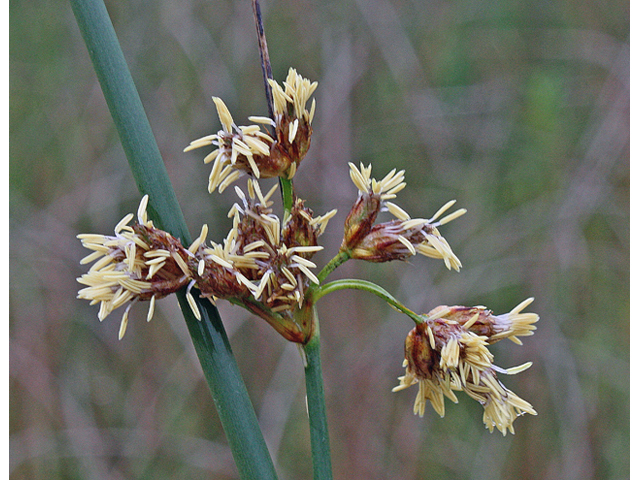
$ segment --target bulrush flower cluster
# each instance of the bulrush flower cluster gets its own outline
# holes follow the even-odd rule
[[[507,314],[495,316],[485,307],[440,306],[425,315],[422,323],[417,324],[407,337],[405,343],[405,375],[399,377],[400,383],[393,391],[400,391],[418,382],[419,389],[414,406],[414,412],[422,417],[428,400],[440,417],[445,415],[444,396],[457,403],[456,391],[462,391],[481,404],[484,408],[483,422],[491,432],[496,427],[504,436],[508,431],[514,434],[513,423],[517,416],[528,413],[536,416],[536,412],[530,404],[505,387],[497,378],[497,374],[516,374],[530,367],[531,363],[508,369],[501,368],[493,364],[493,357],[487,346],[505,338],[521,343],[518,337],[532,335],[538,318],[538,314],[521,312],[534,300],[530,298],[521,303]]]
[[[507,314],[495,315],[485,307],[439,306],[424,316],[412,313],[379,287],[367,281],[345,279],[323,284],[324,279],[336,268],[351,258],[377,263],[406,260],[418,254],[442,260],[447,268],[459,271],[462,264],[438,229],[467,212],[464,208],[448,213],[456,200],[449,201],[430,218],[413,218],[393,201],[406,185],[404,171],[394,169],[380,180],[371,177],[372,166],[349,164],[349,174],[359,193],[345,220],[343,240],[338,254],[316,274],[313,256],[323,248],[318,241],[336,210],[317,217],[295,194],[290,182],[309,148],[316,102],[310,98],[317,86],[291,69],[283,85],[270,79],[273,117],[248,117],[253,126],[237,126],[222,99],[213,97],[223,130],[192,142],[186,151],[211,145],[216,148],[204,158],[205,163],[213,162],[208,184],[209,192],[225,190],[243,174],[249,175],[246,191],[234,186],[239,199],[228,212],[233,226],[221,242],[207,241],[208,227],[204,225],[198,238],[187,248],[168,233],[156,228],[146,215],[147,195],[142,199],[135,222],[133,213],[125,216],[115,228],[115,236],[85,234],[77,236],[91,252],[81,263],[96,262],[78,281],[85,286],[77,296],[100,306],[98,317],[101,321],[114,310],[126,305],[118,337],[125,334],[131,306],[138,301],[150,301],[147,321],[152,318],[156,300],[186,287],[186,298],[196,318],[201,319],[195,295],[215,303],[220,298],[243,307],[263,319],[287,340],[304,345],[313,337],[316,321],[315,302],[325,294],[341,288],[359,288],[380,295],[399,310],[409,315],[417,324],[405,339],[405,373],[395,391],[419,384],[413,411],[422,417],[428,400],[439,415],[445,414],[444,396],[457,403],[456,391],[462,391],[484,406],[484,424],[491,430],[512,431],[515,418],[523,413],[537,414],[531,405],[506,388],[497,378],[497,374],[513,374],[527,369],[531,363],[506,370],[494,365],[489,345],[506,338],[521,345],[520,337],[532,335],[539,315],[523,312],[533,299],[527,299]],[[283,219],[274,213],[271,198],[278,185],[263,196],[258,179],[280,177],[285,208]],[[389,212],[394,219],[376,224],[380,212]]]
[[[371,178],[371,165],[365,167],[361,163],[359,169],[350,162],[350,177],[359,191],[358,199],[349,213],[345,222],[345,232],[341,250],[349,253],[349,257],[374,262],[385,262],[395,260],[405,260],[417,254],[443,260],[447,268],[459,271],[461,263],[437,228],[453,220],[466,213],[466,209],[460,209],[438,220],[456,201],[449,201],[429,219],[412,218],[402,209],[390,201],[407,185],[404,181],[404,170],[398,172],[394,169],[380,181]],[[396,219],[378,224],[374,223],[380,211],[389,211]]]
[[[87,273],[78,278],[78,282],[88,286],[79,291],[78,298],[90,300],[92,305],[100,303],[98,317],[101,322],[114,310],[127,304],[120,326],[119,338],[123,337],[127,327],[129,310],[137,300],[150,301],[147,322],[153,317],[156,299],[164,297],[187,285],[190,277],[190,272],[187,266],[189,252],[182,247],[181,242],[165,232],[154,227],[152,221],[148,220],[146,210],[148,196],[144,196],[137,211],[137,222],[132,226],[127,225],[135,217],[131,213],[125,216],[115,227],[115,237],[96,234],[82,234],[78,236],[84,246],[93,252],[81,260],[81,264],[95,262]]]
[[[298,74],[295,69],[291,69],[282,87],[270,78],[269,83],[272,89],[274,118],[254,116],[248,118],[255,124],[247,126],[237,126],[224,102],[218,96],[213,98],[222,127],[216,134],[206,136],[194,141],[186,148],[184,152],[211,145],[217,147],[205,157],[204,163],[214,162],[209,178],[208,190],[210,194],[217,188],[221,192],[239,178],[243,173],[247,173],[257,179],[281,176],[289,179],[293,178],[298,167],[309,149],[312,130],[311,125],[315,110],[315,99],[312,100],[310,110],[305,107],[317,86],[317,82],[311,82]]]
[[[303,343],[308,335],[294,317],[294,312],[301,307],[309,285],[320,283],[312,270],[317,265],[310,260],[315,253],[323,249],[318,243],[318,238],[324,231],[329,220],[337,211],[333,210],[322,216],[313,217],[313,212],[304,206],[304,202],[298,199],[283,223],[272,211],[270,198],[277,186],[264,197],[255,179],[248,180],[248,197],[236,186],[236,191],[242,203],[233,205],[229,213],[233,220],[233,226],[221,245],[212,242],[209,247],[203,241],[193,250],[197,264],[192,264],[193,278],[202,296],[214,300],[221,298],[240,303],[267,321],[288,340]]]
[[[102,304],[98,316],[101,321],[114,310],[128,303],[122,319],[119,337],[123,337],[128,321],[129,310],[136,300],[151,300],[147,320],[152,318],[156,298],[161,298],[187,286],[187,298],[195,316],[200,320],[200,314],[191,292],[195,286],[201,295],[214,303],[218,299],[226,299],[243,305],[267,321],[288,340],[304,344],[310,332],[298,324],[293,312],[301,307],[308,285],[320,283],[312,270],[317,265],[309,259],[322,248],[317,241],[336,210],[315,218],[302,200],[297,200],[282,226],[279,218],[272,213],[270,198],[277,186],[264,196],[255,179],[248,179],[248,197],[240,188],[235,187],[242,204],[235,203],[228,214],[233,220],[233,226],[222,244],[206,243],[208,227],[204,225],[198,238],[186,249],[180,241],[167,233],[154,227],[146,215],[147,195],[143,198],[138,211],[138,221],[129,226],[134,214],[128,214],[116,226],[114,237],[89,234],[78,235],[83,245],[94,252],[82,260],[82,264],[98,260],[78,281],[88,287],[80,290],[78,297]]]

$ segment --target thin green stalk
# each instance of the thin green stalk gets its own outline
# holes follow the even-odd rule
[[[348,252],[341,251],[324,266],[317,276],[320,283],[324,281],[329,274],[342,264],[349,260],[351,258]]]
[[[104,4],[101,0],[71,0],[72,7],[88,50],[139,190],[144,194],[149,194],[149,214],[156,224],[173,235],[181,239],[184,244],[190,244],[190,236],[143,108]],[[246,479],[276,479],[276,473],[238,368],[217,310],[207,302],[199,302],[202,320],[195,319],[182,290],[178,296],[186,322],[216,406],[241,478]]]
[[[316,302],[325,295],[338,290],[347,289],[352,289],[363,290],[376,295],[383,299],[392,307],[410,317],[415,323],[423,323],[424,320],[417,314],[406,307],[402,304],[386,290],[374,283],[365,280],[357,279],[341,279],[319,286],[314,292],[313,302]]]
[[[315,327],[314,333],[311,339],[304,347],[306,358],[305,374],[310,431],[313,466],[313,480],[332,480],[331,459],[327,418],[320,355],[320,336],[316,309],[314,305],[311,310]]]
[[[281,177],[279,178],[280,184],[280,188],[282,196],[284,215],[285,219],[290,212],[293,206],[294,197],[293,188],[293,184],[291,180]]]

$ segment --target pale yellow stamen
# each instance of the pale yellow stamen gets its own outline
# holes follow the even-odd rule
[[[156,299],[155,295],[151,297],[150,303],[147,315],[147,322],[151,321],[151,320],[153,317],[155,310],[155,305]]]
[[[437,223],[439,225],[443,225],[452,221],[467,213],[467,209],[461,208],[450,214],[446,216]]]
[[[436,348],[435,340],[433,332],[430,326],[427,326],[427,331],[429,338],[431,348],[434,349]]]
[[[304,265],[299,263],[297,266],[313,283],[318,284],[319,284],[319,281],[317,277]]]
[[[405,211],[401,208],[395,204],[391,202],[386,202],[386,205],[390,213],[400,220],[406,221],[411,219],[410,215]]]
[[[298,119],[296,118],[293,122],[289,124],[289,130],[288,139],[289,143],[293,143],[298,129]]]
[[[133,213],[129,213],[119,221],[114,229],[114,230],[116,234],[120,233],[123,229],[134,217]]]
[[[208,226],[207,224],[203,224],[200,235],[199,236],[191,245],[188,250],[192,253],[195,254],[199,247],[206,242],[206,237],[208,233]]]
[[[398,241],[404,245],[409,251],[412,255],[416,255],[416,250],[415,248],[408,239],[400,235],[400,236],[397,237]]]
[[[189,269],[185,262],[179,254],[178,252],[172,252],[171,256],[175,261],[178,266],[183,272],[186,276],[190,276],[191,274]]]
[[[147,223],[147,213],[146,211],[149,199],[149,195],[144,195],[140,202],[139,207],[137,212],[138,222],[143,225]]]
[[[217,97],[212,97],[216,107],[218,115],[223,126],[224,131],[227,133],[231,133],[232,129],[233,121],[232,117],[227,107],[221,98]]]
[[[462,328],[466,330],[467,330],[473,326],[479,318],[479,312],[478,312],[470,318],[463,326]]]
[[[124,336],[127,328],[128,322],[129,310],[131,306],[130,304],[125,311],[122,317],[119,330],[118,336],[118,340],[121,340]]]

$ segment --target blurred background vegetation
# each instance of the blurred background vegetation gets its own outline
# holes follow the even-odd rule
[[[359,277],[376,281],[417,312],[425,312],[440,304],[483,304],[502,314],[530,295],[537,298],[531,309],[541,315],[537,333],[521,345],[495,345],[496,364],[507,367],[533,360],[530,371],[502,380],[540,412],[515,421],[516,436],[490,435],[481,422],[482,407],[463,397],[458,406],[447,401],[445,419],[428,410],[423,420],[411,414],[416,389],[391,394],[401,369],[403,342],[411,321],[362,292],[339,293],[322,300],[323,357],[335,475],[338,479],[625,479],[629,472],[629,3],[623,0],[494,0],[363,0],[341,1],[283,0],[262,2],[274,76],[281,81],[290,65],[319,84],[312,147],[296,178],[296,190],[316,213],[339,209],[323,239],[327,251],[316,257],[321,266],[339,247],[343,220],[357,194],[347,175],[347,161],[371,163],[378,179],[393,167],[407,170],[408,186],[397,201],[413,216],[429,216],[452,197],[470,213],[442,229],[464,265],[460,273],[446,271],[441,262],[418,258],[406,264],[372,265],[350,261],[330,278]],[[118,342],[119,313],[97,322],[97,308],[75,299],[84,251],[74,236],[81,232],[108,233],[124,214],[135,209],[140,200],[69,5],[65,0],[36,1],[10,0],[10,277],[10,469],[12,478],[83,479],[236,478],[235,469],[175,298],[160,301],[153,322],[145,324],[145,306],[134,309],[126,338]],[[221,240],[231,224],[225,214],[234,200],[232,189],[221,196],[205,193],[209,167],[202,164],[203,152],[181,153],[191,140],[219,129],[211,94],[224,98],[238,123],[266,111],[250,1],[126,0],[106,2],[193,236],[208,222],[211,239]],[[281,479],[302,479],[311,477],[303,375],[298,353],[263,322],[223,303],[220,309]]]

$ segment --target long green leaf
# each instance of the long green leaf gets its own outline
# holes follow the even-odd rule
[[[186,246],[192,241],[141,102],[128,68],[106,9],[102,0],[71,0],[72,7],[88,50],[139,190],[144,194],[149,194],[149,215],[157,225],[182,240]],[[183,290],[178,296],[193,343],[208,383],[240,475],[244,479],[276,479],[276,473],[258,424],[257,419],[217,310],[207,302],[199,302],[202,320],[198,321],[190,310]]]

